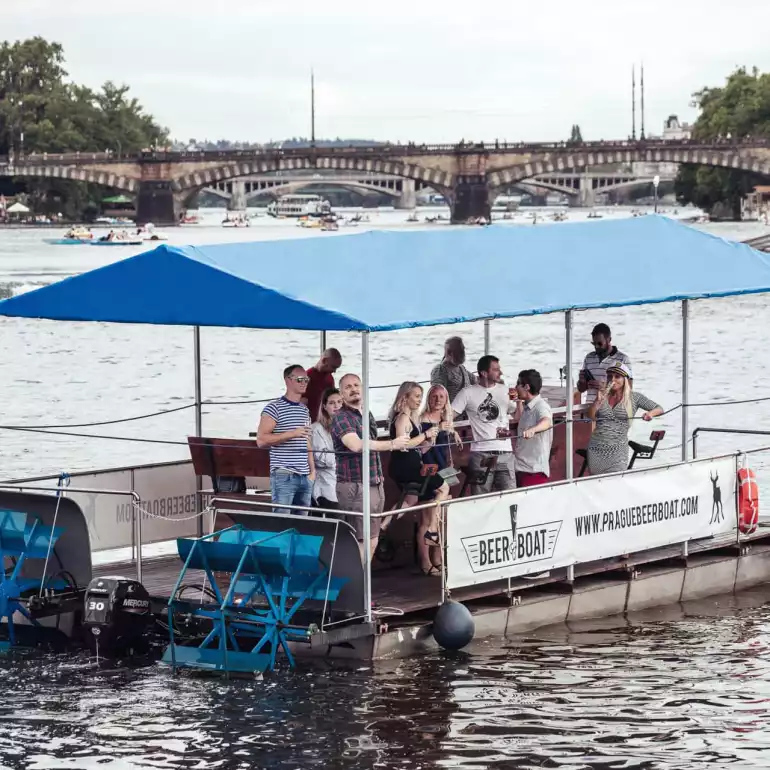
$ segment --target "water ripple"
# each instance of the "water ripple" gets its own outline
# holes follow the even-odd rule
[[[476,643],[465,653],[355,666],[326,662],[278,672],[262,679],[233,681],[173,675],[160,666],[97,665],[87,656],[16,653],[0,660],[6,696],[0,707],[0,764],[39,770],[82,768],[319,768],[340,767],[403,768],[531,768],[688,770],[706,765],[766,768],[770,734],[766,729],[770,708],[768,589],[734,601],[698,602],[678,619],[638,622],[615,618],[573,633],[551,630],[515,641],[496,639]]]

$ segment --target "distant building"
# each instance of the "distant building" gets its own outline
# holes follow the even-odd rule
[[[691,138],[692,132],[692,126],[687,123],[681,123],[677,115],[670,115],[664,122],[663,134],[661,138],[665,140],[682,140]]]

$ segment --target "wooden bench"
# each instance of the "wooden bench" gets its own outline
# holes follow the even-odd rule
[[[201,437],[188,437],[191,457],[196,475],[211,477],[211,490],[217,495],[236,496],[244,496],[246,491],[246,479],[250,477],[269,478],[269,450],[257,447],[255,440]]]

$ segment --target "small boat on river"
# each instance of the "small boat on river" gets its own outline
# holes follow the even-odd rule
[[[227,228],[241,228],[250,226],[249,218],[245,215],[237,215],[231,218],[229,215],[222,221],[221,226]]]
[[[78,226],[74,226],[61,238],[44,238],[43,242],[53,245],[80,245],[92,243],[95,239],[95,235],[89,228]]]

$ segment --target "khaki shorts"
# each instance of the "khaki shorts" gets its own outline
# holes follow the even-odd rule
[[[363,484],[355,482],[337,482],[336,489],[340,510],[361,512],[363,507]],[[385,501],[383,483],[370,486],[370,503],[371,513],[383,513]],[[358,541],[363,541],[364,536],[363,527],[363,516],[347,516],[343,518],[353,527]],[[370,535],[372,539],[378,539],[383,519],[379,517],[370,519],[371,529]]]

